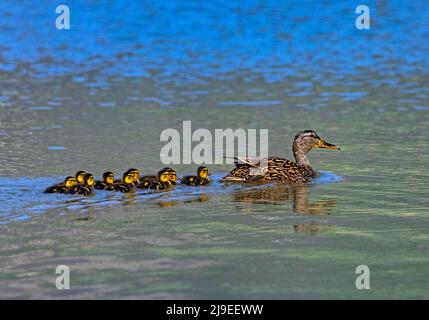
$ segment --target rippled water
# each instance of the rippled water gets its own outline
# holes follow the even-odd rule
[[[330,5],[304,1],[284,2],[251,0],[241,3],[218,1],[203,3],[197,1],[135,2],[110,1],[106,3],[71,0],[71,31],[55,30],[55,6],[49,1],[0,2],[0,272],[0,298],[428,298],[428,194],[429,53],[429,7],[426,2],[371,1],[371,30],[359,31],[354,26],[356,4],[352,0]],[[332,143],[341,145],[342,151],[311,151],[311,163],[321,174],[312,184],[295,186],[223,184],[218,181],[232,166],[212,164],[213,184],[199,188],[178,187],[168,192],[125,194],[98,192],[93,198],[42,194],[44,188],[83,168],[99,176],[107,169],[119,173],[130,167],[138,167],[145,173],[155,173],[161,166],[159,133],[166,128],[181,129],[183,120],[192,120],[192,128],[269,128],[269,153],[291,157],[291,142],[297,131],[312,128]],[[71,268],[71,291],[55,290],[55,268],[62,263]],[[355,287],[356,265],[369,265],[371,272],[371,290],[358,291]],[[178,165],[179,174],[192,173],[198,165]]]

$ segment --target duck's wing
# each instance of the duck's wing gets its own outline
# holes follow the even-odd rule
[[[226,177],[222,178],[222,181],[261,181],[280,180],[285,183],[306,181],[308,174],[305,168],[300,167],[293,161],[280,157],[258,158],[236,158],[243,163],[237,165]]]
[[[313,173],[311,170],[300,166],[295,162],[284,158],[278,157],[270,157],[268,163],[269,161],[269,169],[265,178],[269,178],[283,181],[285,183],[289,183],[306,182],[312,177]]]
[[[226,158],[234,159],[234,162],[237,167],[243,165],[247,165],[253,167],[258,167],[262,165],[268,164],[268,159],[270,158],[264,157],[223,157]]]

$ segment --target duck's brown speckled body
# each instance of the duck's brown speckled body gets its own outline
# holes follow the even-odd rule
[[[340,149],[334,145],[328,143],[321,138],[313,130],[306,130],[296,134],[293,144],[293,152],[295,157],[294,161],[279,157],[257,158],[236,158],[236,168],[232,170],[229,174],[222,179],[222,181],[279,181],[285,183],[301,183],[308,182],[316,173],[309,163],[308,156],[309,151],[313,148]]]

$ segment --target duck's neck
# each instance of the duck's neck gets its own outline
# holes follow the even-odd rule
[[[296,143],[294,143],[293,146],[293,151],[296,163],[300,166],[311,170],[312,172],[313,170],[310,163],[308,159],[308,154],[311,149],[308,149],[303,147]]]

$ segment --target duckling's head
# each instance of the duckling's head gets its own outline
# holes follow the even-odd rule
[[[131,168],[129,169],[125,172],[132,174],[134,176],[134,180],[139,180],[141,176],[139,170],[134,168]]]
[[[103,173],[103,181],[107,184],[113,184],[114,182],[114,176],[113,172],[108,172],[110,171]]]
[[[88,186],[93,186],[94,184],[94,177],[93,175],[89,173],[85,173],[84,178],[84,184]]]
[[[75,177],[77,181],[77,183],[82,184],[84,183],[84,178],[85,172],[83,171],[78,171],[77,173],[76,171]]]
[[[161,170],[163,170],[167,171],[169,174],[169,180],[174,183],[176,182],[178,178],[177,179],[177,174],[175,170],[171,168],[167,167],[166,167]]]
[[[340,148],[334,145],[327,142],[323,139],[319,137],[315,131],[311,130],[306,130],[298,133],[295,137],[293,144],[293,150],[295,158],[298,164],[306,166],[310,166],[309,161],[308,163],[307,155],[310,150],[314,148],[319,148],[335,150],[340,150]]]
[[[208,178],[209,174],[208,168],[204,166],[200,166],[197,170],[197,174],[199,178],[206,179]]]
[[[158,180],[163,183],[168,183],[170,180],[170,172],[167,170],[163,169],[159,171],[157,177],[158,175]]]
[[[125,172],[123,176],[123,179],[122,179],[125,184],[133,184],[134,180],[134,175],[131,173]]]
[[[77,185],[77,181],[75,177],[69,176],[67,177],[66,177],[64,181],[64,185],[68,188],[69,188],[73,187]]]

